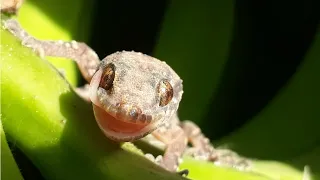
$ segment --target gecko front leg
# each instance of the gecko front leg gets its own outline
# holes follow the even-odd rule
[[[3,12],[17,14],[18,9],[20,8],[23,2],[23,0],[2,0],[0,1],[1,5],[0,3],[0,8],[1,12]]]
[[[209,161],[213,161],[217,160],[217,155],[213,152],[215,151],[214,147],[210,144],[210,140],[205,136],[202,134],[201,130],[196,124],[191,121],[186,120],[180,122],[180,125],[187,136],[188,137],[188,141],[192,144],[192,148],[188,148],[188,150],[185,154],[190,155],[196,158]]]
[[[89,83],[100,62],[98,55],[88,46],[84,43],[73,41],[69,42],[61,41],[39,40],[28,34],[20,25],[16,20],[12,19],[4,20],[4,28],[8,29],[11,33],[21,40],[23,45],[32,49],[36,52],[42,57],[46,56],[61,57],[68,58],[74,60],[77,64],[81,73],[85,79],[86,79]]]
[[[210,161],[214,161],[217,159],[217,155],[215,154],[213,146],[210,143],[209,139],[202,134],[200,129],[197,125],[190,121],[182,121],[181,123],[176,113],[171,119],[170,123],[166,123],[151,134],[155,137],[155,138],[164,143],[166,146],[165,152],[162,160],[159,164],[165,168],[171,170],[178,169],[179,163],[181,160],[183,155],[190,155],[199,159],[200,156],[202,160]],[[191,142],[192,147],[187,147],[188,142]]]
[[[170,171],[177,171],[180,160],[187,146],[188,139],[181,127],[174,124],[164,124],[164,125],[160,127],[152,133],[153,136],[162,142],[166,145],[165,153],[164,153],[162,161],[160,163],[161,166]]]

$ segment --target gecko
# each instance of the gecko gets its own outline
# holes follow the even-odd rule
[[[14,14],[16,14],[23,3],[24,0],[1,0],[0,3],[0,8],[1,12],[9,13]]]
[[[183,91],[182,80],[174,70],[166,63],[148,55],[139,52],[129,51],[120,51],[109,55],[101,60],[95,52],[85,43],[74,41],[61,41],[40,40],[28,34],[15,19],[9,19],[4,21],[4,28],[21,40],[23,45],[32,49],[41,57],[50,56],[67,58],[75,61],[83,77],[89,83],[82,87],[75,88],[75,92],[81,97],[92,104],[94,114],[97,124],[105,136],[110,139],[117,142],[132,142],[145,137],[150,134],[156,139],[165,144],[166,147],[163,156],[161,155],[156,158],[145,155],[150,159],[165,169],[172,172],[177,172],[181,157],[186,154],[200,158],[203,160],[226,164],[232,166],[245,167],[249,166],[248,161],[240,158],[234,153],[227,151],[222,151],[215,149],[208,139],[197,125],[191,121],[180,121],[177,114],[177,110],[182,97]],[[183,175],[188,175],[188,170],[178,172]],[[187,146],[189,142],[192,147]]]

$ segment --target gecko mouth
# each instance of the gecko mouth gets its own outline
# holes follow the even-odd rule
[[[114,117],[107,112],[105,110],[94,104],[93,105],[93,106],[95,118],[100,128],[104,133],[106,136],[113,140],[118,141],[131,141],[135,140],[144,136],[148,133],[153,130],[152,125],[148,124],[139,123],[135,123],[128,121],[121,120],[117,118]]]

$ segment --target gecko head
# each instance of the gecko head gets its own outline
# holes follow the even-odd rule
[[[100,128],[108,138],[118,141],[132,141],[141,138],[150,133],[163,123],[170,120],[172,116],[177,110],[182,94],[182,81],[176,73],[166,63],[147,55],[141,53],[124,51],[112,54],[103,59],[98,69],[90,82],[90,96],[93,106],[95,117]]]

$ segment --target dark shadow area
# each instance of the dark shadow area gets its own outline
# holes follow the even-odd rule
[[[240,127],[264,108],[268,103],[287,82],[288,80],[296,71],[311,44],[316,32],[319,21],[319,1],[310,0],[306,1],[267,1],[235,0],[235,23],[233,31],[233,38],[228,60],[223,72],[220,83],[212,101],[207,117],[201,126],[206,134],[213,139],[218,139],[224,136]]]
[[[24,180],[45,180],[45,178],[43,177],[38,169],[26,155],[16,146],[15,145],[14,143],[8,142],[9,147],[12,153],[20,171],[22,176],[23,176]]]
[[[221,81],[210,106],[210,111],[201,125],[203,131],[213,139],[218,139],[231,133],[249,121],[250,119],[259,114],[286,84],[302,64],[306,54],[314,41],[316,33],[318,33],[319,19],[320,21],[319,1],[310,0],[306,1],[263,1],[237,0],[235,11],[235,23],[233,31],[233,38],[227,63],[222,74]],[[293,159],[275,154],[265,157],[261,157],[248,148],[256,146],[261,146],[265,147],[266,139],[262,139],[261,144],[250,144],[250,142],[239,142],[236,151],[242,155],[258,159],[277,160],[288,164],[298,169],[302,170],[305,165],[310,165],[312,174],[319,176],[320,168],[318,163],[320,160],[318,143],[308,145],[308,147],[299,147],[295,146],[295,141],[305,141],[302,139],[289,138],[286,142],[281,142],[275,139],[274,147],[266,147],[264,151],[275,150],[278,146],[283,148],[283,144],[290,144],[289,146],[296,149],[300,149],[300,154],[309,154],[298,158]],[[309,124],[303,124],[301,127],[292,125],[300,123],[295,121],[305,121],[303,117],[294,119],[286,125],[282,122],[279,126],[288,128],[295,127],[296,133],[306,133],[311,134],[317,132],[316,128],[310,126],[317,124],[317,119],[312,119],[312,115],[306,115],[309,111],[306,106],[300,110],[304,112]],[[258,139],[260,134],[252,134],[252,139]],[[318,94],[307,94],[304,96],[318,96]],[[282,111],[288,111],[285,106]],[[270,134],[275,133],[270,128]],[[310,150],[314,151],[310,153],[305,151]],[[270,137],[267,141],[273,141]],[[283,133],[287,132],[284,128]]]
[[[320,179],[320,165],[319,167],[320,158],[319,153],[320,155],[320,148],[318,145],[314,145],[316,146],[308,152],[305,152],[303,153],[308,155],[303,155],[294,159],[295,160],[289,160],[285,162],[288,164],[289,164],[298,169],[303,169],[305,165],[308,165],[310,169],[310,173],[311,173],[315,180]]]
[[[122,1],[111,0],[107,1],[103,0],[98,0],[96,3],[96,7],[94,11],[94,19],[91,40],[89,43],[94,50],[98,53],[101,58],[117,51],[127,50],[130,51],[132,50],[142,52],[151,55],[157,39],[157,35],[163,18],[168,1],[149,1],[145,0],[141,1],[132,1],[128,0]]]
[[[150,55],[152,52],[157,39],[157,35],[161,25],[165,10],[169,1],[134,1],[126,0],[122,1],[110,0],[107,1],[103,0],[83,0],[75,7],[78,11],[70,13],[70,8],[74,7],[74,1],[62,1],[48,0],[44,1],[38,0],[29,0],[30,3],[36,6],[55,22],[70,32],[74,32],[73,37],[79,41],[83,40],[88,41],[88,30],[90,33],[90,39],[88,43],[99,55],[102,58],[116,51],[125,50],[131,50],[140,51]],[[74,24],[76,26],[70,26],[70,24]],[[62,15],[71,15],[67,17]]]

